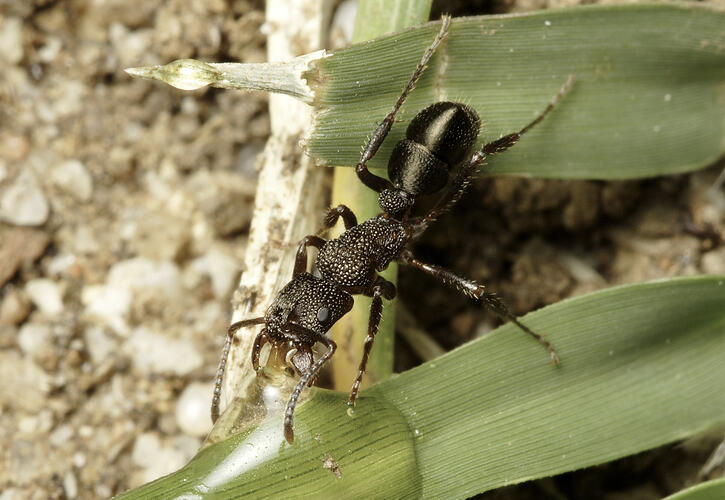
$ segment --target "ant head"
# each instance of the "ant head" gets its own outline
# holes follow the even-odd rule
[[[415,197],[403,189],[397,188],[389,188],[381,191],[378,200],[380,208],[386,213],[395,218],[397,218],[409,210],[414,205]]]
[[[341,290],[328,280],[308,273],[303,273],[294,280],[304,284],[300,287],[300,291],[294,298],[294,304],[290,313],[289,319],[301,326],[322,335],[328,331],[330,327],[351,309],[353,304],[353,298],[347,293]]]

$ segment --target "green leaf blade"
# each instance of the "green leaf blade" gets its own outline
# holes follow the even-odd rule
[[[422,107],[439,100],[459,100],[473,105],[486,125],[479,138],[479,144],[522,127],[546,106],[570,74],[577,78],[574,88],[548,118],[524,137],[516,147],[489,162],[488,173],[567,178],[623,179],[689,171],[709,164],[722,155],[725,150],[725,12],[690,4],[604,6],[548,11],[522,15],[454,19],[449,36],[407,102],[399,124],[393,130],[371,165],[382,168],[393,144],[402,138],[407,123]],[[354,165],[366,136],[391,107],[418,60],[439,27],[435,23],[342,50],[319,62],[317,73],[310,76],[318,98],[316,126],[307,142],[309,153],[325,164]]]
[[[209,498],[303,496],[349,498],[462,498],[505,485],[590,466],[677,440],[725,423],[725,362],[725,276],[688,278],[617,287],[555,304],[522,318],[526,324],[547,334],[561,358],[561,366],[552,367],[545,349],[509,324],[440,358],[362,392],[353,416],[347,413],[346,394],[315,389],[295,414],[295,446],[287,446],[282,435],[282,414],[271,414],[257,427],[206,448],[184,469],[127,494],[126,498],[150,498],[157,494],[196,495],[202,492]],[[338,463],[341,479],[322,464],[328,453]],[[224,481],[209,481],[218,470],[226,471]]]
[[[417,443],[425,496],[434,497],[443,494],[464,497],[484,490],[593,465],[648,449],[704,430],[725,420],[725,393],[721,390],[725,374],[722,361],[725,350],[725,286],[722,279],[700,278],[620,287],[553,305],[524,318],[537,331],[548,332],[563,362],[559,367],[552,367],[543,349],[509,324],[499,329],[498,340],[485,339],[446,355],[438,361],[419,367],[380,387],[405,415],[415,412],[410,425],[421,433]],[[434,370],[446,375],[440,380],[435,379]],[[469,472],[450,475],[451,469]]]

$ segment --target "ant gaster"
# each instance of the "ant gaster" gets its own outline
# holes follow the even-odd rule
[[[380,215],[358,224],[354,213],[345,204],[332,208],[325,217],[323,231],[332,227],[341,217],[346,229],[338,238],[326,240],[316,235],[304,237],[297,251],[292,280],[281,290],[263,316],[234,323],[229,328],[216,381],[211,411],[213,422],[218,418],[221,387],[228,351],[236,330],[249,326],[265,325],[254,341],[252,360],[254,369],[259,370],[260,351],[266,343],[288,351],[288,360],[301,377],[287,404],[284,420],[284,435],[289,444],[293,442],[293,416],[297,401],[304,387],[312,384],[322,367],[335,353],[336,343],[325,335],[334,324],[353,307],[353,295],[360,294],[372,297],[367,336],[359,369],[351,390],[348,404],[354,405],[381,317],[383,298],[390,300],[396,296],[396,287],[378,274],[394,261],[417,268],[489,307],[498,315],[512,322],[547,348],[554,365],[559,361],[553,347],[541,336],[518,321],[499,298],[480,284],[440,267],[418,261],[406,247],[407,243],[419,237],[438,216],[452,207],[461,197],[477,168],[486,157],[504,151],[514,145],[522,135],[542,120],[571,86],[571,77],[543,112],[518,132],[511,133],[485,145],[467,160],[478,136],[481,121],[474,110],[460,103],[438,102],[419,112],[408,125],[405,139],[395,145],[388,166],[389,181],[370,172],[365,164],[374,156],[390,130],[398,111],[424,70],[434,51],[448,32],[450,18],[444,17],[440,31],[425,53],[395,105],[367,141],[356,169],[359,180],[379,194]],[[410,212],[417,197],[438,192],[448,183],[450,170],[460,165],[459,170],[446,193],[423,218],[410,218]],[[319,249],[311,274],[307,272],[307,249],[311,246]],[[317,342],[326,347],[327,351],[315,361],[311,349]]]

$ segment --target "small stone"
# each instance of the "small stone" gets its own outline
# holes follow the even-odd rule
[[[340,33],[340,47],[343,47],[348,44],[351,43],[352,39],[357,11],[357,0],[343,0],[337,7],[334,14],[330,29],[331,32]]]
[[[21,358],[19,354],[11,350],[0,351],[0,379],[2,383],[0,387],[0,406],[8,408],[30,412],[39,412],[47,403],[46,398],[51,388],[51,378],[31,360]]]
[[[43,254],[49,242],[49,236],[44,232],[39,230],[24,228],[15,228],[5,234],[0,247],[0,286],[6,283],[24,263],[28,263],[34,261]]]
[[[90,326],[84,331],[85,345],[91,360],[94,364],[99,365],[114,354],[118,347],[117,342],[100,327]]]
[[[72,470],[69,470],[65,475],[63,479],[63,487],[65,494],[68,499],[75,499],[78,495],[78,483],[76,478]]]
[[[71,439],[75,434],[74,430],[72,426],[68,424],[62,424],[55,429],[49,436],[49,441],[53,446],[57,447],[61,447]]]
[[[119,335],[128,335],[129,331],[128,325],[126,321],[126,317],[130,309],[132,294],[128,288],[118,286],[106,285],[91,285],[83,288],[81,295],[82,302],[85,306],[85,310],[88,315],[101,321]]]
[[[22,174],[0,194],[0,219],[11,224],[22,226],[38,226],[44,224],[48,219],[50,206],[43,192],[38,186],[31,174]]]
[[[141,478],[141,482],[147,482],[174,471],[184,465],[185,459],[184,453],[169,446],[163,445],[158,433],[147,432],[138,436],[135,441],[132,452],[132,459],[136,465],[144,470]]]
[[[13,64],[17,64],[22,61],[24,52],[23,47],[22,20],[17,17],[7,17],[3,19],[0,17],[0,45],[3,49],[0,52],[0,58],[4,59],[7,63]]]
[[[50,180],[56,185],[79,201],[89,201],[91,197],[93,185],[91,176],[81,162],[77,160],[68,160],[57,165],[50,171]]]
[[[23,353],[33,358],[44,355],[48,350],[52,350],[53,335],[49,326],[43,324],[33,323],[26,323],[20,329],[18,335],[18,344]]]
[[[20,134],[10,132],[0,136],[0,156],[6,160],[12,162],[16,162],[25,158],[29,151],[30,143],[27,136]],[[4,177],[0,174],[0,181]]]
[[[227,298],[238,275],[240,270],[240,263],[232,257],[216,249],[213,249],[205,254],[193,260],[191,265],[194,270],[201,274],[209,276],[216,299],[222,299]]]
[[[143,258],[135,258],[119,262],[113,266],[109,272],[107,283],[112,286],[127,289],[134,292],[150,289],[154,289],[173,299],[178,298],[181,291],[181,280],[178,267],[170,261],[159,261]]]
[[[718,248],[702,255],[701,262],[701,266],[703,271],[708,274],[725,274],[725,248]]]
[[[182,339],[173,339],[161,334],[152,332],[140,326],[135,330],[126,344],[126,350],[132,357],[132,362],[137,369],[145,374],[186,375],[201,367],[203,363],[203,358],[194,344],[190,341]]]
[[[30,281],[26,283],[25,290],[29,298],[42,313],[47,316],[52,317],[58,316],[64,309],[61,290],[57,283],[51,280],[43,278],[39,278]]]
[[[26,319],[30,312],[30,303],[23,291],[17,290],[13,290],[6,294],[0,303],[0,326],[18,325]]]
[[[212,423],[209,412],[209,403],[212,392],[211,385],[196,382],[188,385],[181,394],[177,402],[176,409],[176,420],[179,427],[185,433],[191,436],[200,437],[204,437],[210,431]]]

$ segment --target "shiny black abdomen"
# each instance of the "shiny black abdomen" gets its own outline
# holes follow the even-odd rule
[[[438,102],[419,112],[410,123],[406,132],[406,138],[395,145],[388,164],[388,174],[395,187],[400,188],[415,196],[433,193],[443,188],[448,180],[450,170],[466,159],[475,143],[480,129],[480,119],[473,109],[463,104],[450,102]]]

